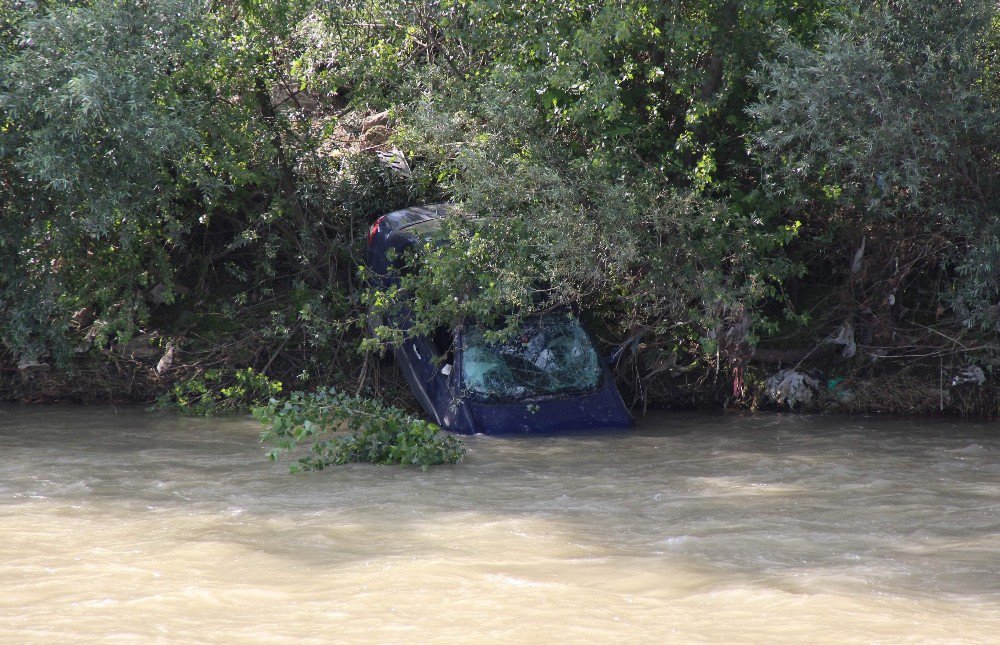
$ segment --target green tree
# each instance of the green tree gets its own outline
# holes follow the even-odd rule
[[[933,289],[936,269],[946,266],[950,288],[936,290],[944,301],[953,305],[965,323],[995,327],[1000,320],[995,304],[1000,293],[1000,252],[997,213],[1000,206],[1000,114],[995,96],[985,90],[996,81],[987,64],[998,48],[995,3],[975,0],[970,2],[879,2],[842,16],[837,27],[824,33],[816,47],[806,47],[789,38],[756,78],[763,88],[763,97],[750,111],[759,125],[755,146],[764,163],[772,195],[798,211],[809,229],[821,235],[811,250],[819,255],[836,254],[835,262],[847,267],[855,249],[866,248],[853,270],[859,287],[854,306],[876,310],[876,315],[893,316],[889,310],[896,301],[912,310],[922,308],[920,288]]]
[[[337,61],[309,81],[352,90],[356,100],[395,110],[399,144],[412,154],[416,183],[437,186],[487,220],[446,230],[453,243],[428,248],[398,291],[371,295],[369,302],[386,309],[416,300],[417,332],[437,325],[575,303],[614,322],[618,336],[646,328],[664,333],[667,345],[677,340],[667,330],[683,328],[680,338],[702,337],[704,347],[776,295],[779,282],[797,267],[783,259],[780,248],[795,233],[759,195],[741,136],[750,128],[743,110],[756,91],[745,79],[777,21],[805,37],[825,21],[829,5],[811,2],[792,9],[783,3],[681,2],[547,2],[362,2],[326,6],[314,23],[309,61]]]
[[[8,124],[0,149],[16,198],[6,203],[2,214],[7,248],[0,304],[2,339],[7,346],[35,356],[51,347],[66,353],[65,335],[75,311],[91,307],[99,322],[94,331],[99,338],[130,332],[132,325],[147,314],[142,292],[161,282],[171,285],[169,254],[185,225],[182,201],[210,202],[220,185],[204,165],[207,145],[202,136],[211,106],[208,95],[190,82],[190,66],[208,54],[208,46],[196,36],[203,9],[198,2],[169,0],[142,4],[105,1],[86,6],[57,5],[32,17],[22,27],[22,46],[5,62],[0,108]]]

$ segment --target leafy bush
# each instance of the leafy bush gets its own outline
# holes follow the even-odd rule
[[[453,11],[449,2],[426,10],[417,22],[434,26],[419,41],[399,27],[404,20],[365,20],[388,25],[373,35],[362,28],[330,29],[332,36],[315,42],[340,61],[337,51],[371,51],[337,69],[341,77],[354,71],[360,88],[371,88],[370,70],[410,70],[395,83],[398,121],[396,143],[412,154],[414,181],[436,185],[482,218],[473,227],[458,221],[440,231],[450,242],[429,245],[398,287],[367,295],[368,304],[386,315],[404,308],[416,321],[405,330],[381,327],[375,333],[389,341],[469,319],[517,323],[516,316],[559,305],[576,306],[607,322],[611,335],[684,338],[685,348],[699,354],[749,315],[755,329],[764,327],[763,304],[781,297],[780,282],[799,269],[781,250],[796,231],[754,187],[739,131],[748,127],[743,108],[751,97],[744,76],[761,52],[749,43],[771,43],[765,34],[775,20],[801,30],[799,12],[728,3],[592,2],[561,0],[543,3],[471,3],[467,11]],[[380,18],[420,3],[361,3]],[[382,39],[380,47],[347,46],[349,37]],[[328,19],[349,23],[338,13]],[[413,53],[430,42],[429,52]]]
[[[459,462],[466,451],[461,441],[452,435],[441,436],[436,425],[414,417],[397,408],[366,398],[344,394],[331,387],[311,393],[295,392],[286,400],[271,399],[267,405],[254,409],[253,414],[265,427],[260,440],[275,445],[269,456],[275,461],[280,454],[310,443],[309,454],[300,458],[289,467],[292,472],[303,470],[320,470],[328,466],[359,462],[382,464],[419,465],[424,469],[432,465]]]
[[[280,393],[283,387],[281,382],[272,380],[251,368],[247,368],[234,371],[222,369],[212,369],[190,378],[181,380],[173,385],[168,393],[162,396],[158,402],[158,407],[178,410],[185,414],[200,416],[211,416],[221,414],[236,414],[245,413]]]
[[[905,311],[931,310],[950,305],[965,324],[1000,330],[1000,312],[995,305],[1000,294],[1000,225],[996,216],[1000,201],[1000,106],[991,91],[997,77],[995,62],[1000,43],[996,3],[989,0],[957,2],[883,0],[842,17],[836,28],[823,33],[815,47],[786,39],[777,56],[755,75],[763,97],[750,111],[758,126],[756,149],[764,166],[772,198],[799,212],[815,239],[805,252],[845,267],[857,248],[861,250],[848,277],[857,312],[874,312],[891,329]],[[939,302],[921,301],[929,291]],[[937,322],[941,312],[920,321]]]
[[[250,365],[271,377],[345,386],[384,377],[356,352],[365,314],[407,310],[416,323],[406,328],[379,327],[362,350],[471,319],[517,325],[517,317],[563,304],[583,310],[603,341],[631,340],[636,352],[622,364],[642,398],[655,386],[719,392],[724,379],[681,376],[743,370],[758,341],[812,343],[848,318],[866,350],[922,346],[1000,328],[1000,154],[1000,19],[995,0],[737,2],[733,0],[439,0],[293,0],[221,2],[202,0],[0,0],[0,359],[29,366],[50,358],[61,376],[82,363],[107,361],[107,348],[148,330],[185,338],[185,367],[175,363],[167,376],[135,363],[155,388],[201,364],[221,368],[177,384],[167,402],[201,414],[247,405],[269,390],[239,381],[232,368]],[[399,286],[366,295],[357,274],[367,228],[376,217],[401,207],[447,200],[486,217],[474,225],[459,218],[440,229],[448,243],[428,245]],[[397,174],[380,159],[406,160]]]
[[[0,191],[10,185],[9,194],[0,196],[0,338],[16,352],[35,357],[48,351],[65,358],[74,348],[67,339],[73,312],[89,307],[97,314],[93,338],[99,345],[132,334],[134,324],[148,316],[143,292],[161,282],[172,297],[169,252],[186,223],[180,204],[201,192],[207,199],[215,192],[199,152],[205,151],[202,132],[213,118],[208,96],[195,90],[189,76],[206,52],[196,35],[203,12],[197,2],[158,0],[145,4],[101,1],[73,6],[47,2],[21,21],[18,48],[0,62]]]

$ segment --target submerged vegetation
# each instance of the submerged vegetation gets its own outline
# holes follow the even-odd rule
[[[459,462],[467,450],[460,440],[450,435],[440,435],[436,425],[412,416],[399,409],[374,400],[344,394],[332,389],[321,388],[311,393],[293,392],[287,400],[272,399],[268,404],[254,408],[253,414],[265,427],[261,440],[274,446],[270,456],[275,461],[284,453],[306,446],[306,455],[298,458],[290,467],[293,473],[300,470],[321,470],[328,466],[359,462],[383,464],[418,465],[426,470],[427,466]]]
[[[279,396],[283,388],[282,383],[271,380],[249,367],[229,373],[222,369],[209,369],[189,378],[176,381],[168,391],[161,395],[157,403],[160,409],[174,409],[184,414],[200,416],[247,413],[259,406],[266,404],[274,397]]]
[[[617,371],[623,390],[639,405],[768,405],[766,378],[781,367],[801,369],[820,385],[812,403],[850,409],[997,415],[1000,407],[1000,18],[994,0],[620,1],[326,0],[0,0],[0,395],[27,400],[156,399],[201,412],[259,403],[283,389],[328,387],[407,402],[398,377],[379,359],[386,345],[408,334],[473,319],[514,324],[524,314],[566,305],[582,311],[605,345],[627,347]],[[404,206],[449,200],[480,216],[475,226],[456,216],[439,233],[462,243],[431,245],[397,288],[369,291],[359,273],[367,229],[377,216]],[[348,460],[411,461],[411,453],[383,453],[383,433],[434,434],[431,427],[379,407],[393,424],[328,443],[305,467]],[[366,313],[387,314],[402,306],[413,310],[414,328],[366,330]],[[271,430],[283,441],[302,440],[299,430]],[[435,453],[446,462],[458,454],[450,443]],[[312,406],[305,394],[280,405]]]

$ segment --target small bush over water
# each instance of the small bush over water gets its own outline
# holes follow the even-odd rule
[[[436,425],[414,417],[397,408],[363,397],[348,395],[331,388],[310,393],[294,392],[285,400],[271,399],[269,403],[254,410],[254,415],[265,427],[260,440],[275,446],[269,456],[274,461],[283,453],[311,443],[309,454],[296,460],[290,467],[291,472],[306,470],[320,470],[328,466],[359,462],[382,464],[415,464],[425,469],[432,465],[460,462],[466,450],[461,440],[449,435],[440,435]]]
[[[211,369],[193,377],[176,382],[167,394],[162,395],[157,402],[157,407],[176,410],[182,413],[197,416],[210,416],[222,414],[243,414],[280,393],[282,389],[282,382],[271,379],[251,368],[237,370]]]

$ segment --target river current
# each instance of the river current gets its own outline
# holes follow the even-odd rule
[[[187,419],[130,408],[0,407],[0,641],[5,642],[658,642],[1000,642],[1000,424],[781,415],[653,414],[632,431],[578,436],[467,438],[470,452],[462,464],[429,469],[358,465],[290,476],[285,464],[266,462],[254,420]]]

